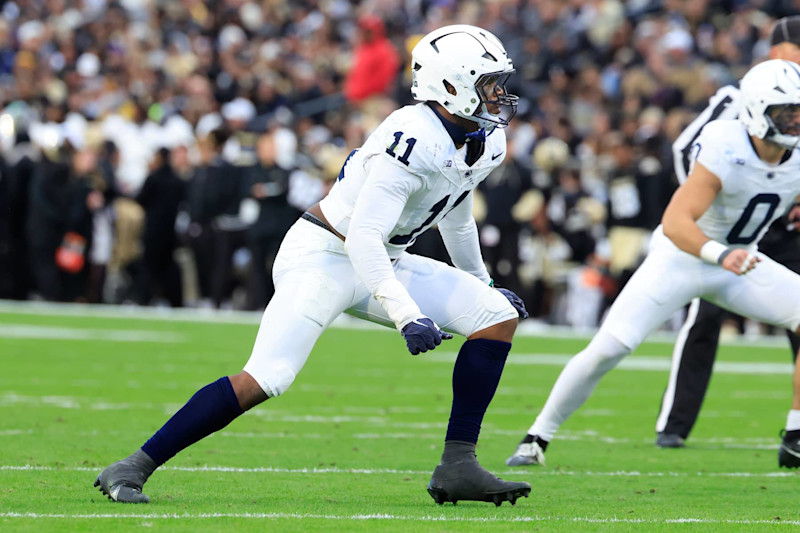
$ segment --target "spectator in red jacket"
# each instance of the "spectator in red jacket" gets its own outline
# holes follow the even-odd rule
[[[359,20],[359,41],[354,51],[354,63],[352,68],[347,74],[344,85],[344,94],[348,101],[359,102],[373,95],[386,93],[391,87],[396,77],[399,66],[399,56],[397,51],[386,35],[385,25],[379,17],[372,15],[366,15]]]

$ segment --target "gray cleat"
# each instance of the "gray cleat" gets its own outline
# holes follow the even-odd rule
[[[142,487],[157,466],[153,460],[141,450],[137,450],[134,454],[109,466],[100,473],[94,482],[94,486],[99,488],[99,490],[111,500],[122,503],[149,503],[149,497],[142,493]]]
[[[528,497],[531,490],[530,484],[526,482],[508,482],[497,477],[482,467],[478,462],[474,452],[475,445],[467,442],[453,441],[447,441],[442,461],[435,469],[427,489],[429,493],[436,503],[441,505],[446,502],[451,502],[455,505],[460,500],[493,502],[496,506],[500,506],[504,501],[509,501],[513,506],[519,497]],[[456,453],[448,453],[455,449]]]
[[[670,433],[659,432],[657,436],[656,442],[656,446],[663,448],[681,448],[685,446],[685,439],[679,435]]]

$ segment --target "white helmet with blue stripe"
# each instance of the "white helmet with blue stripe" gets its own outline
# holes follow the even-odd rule
[[[412,51],[412,95],[418,101],[436,101],[450,113],[475,122],[489,132],[496,127],[506,127],[516,111],[518,97],[507,92],[505,86],[508,77],[515,71],[512,62],[500,40],[489,31],[470,25],[452,25],[440,28],[424,36]]]
[[[790,61],[776,59],[763,62],[751,68],[741,80],[742,107],[739,117],[750,135],[775,143],[789,150],[794,149],[800,141],[800,66]]]

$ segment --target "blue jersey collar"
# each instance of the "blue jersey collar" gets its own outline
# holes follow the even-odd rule
[[[486,136],[485,129],[481,128],[476,131],[471,132],[460,126],[444,118],[433,105],[428,104],[429,108],[435,113],[456,145],[462,145],[471,140],[476,140],[481,143],[485,142]]]

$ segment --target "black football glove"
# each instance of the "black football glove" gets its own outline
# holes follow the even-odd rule
[[[406,341],[408,349],[413,356],[433,349],[440,344],[443,339],[448,340],[453,338],[453,335],[442,331],[438,328],[430,318],[423,317],[414,320],[403,327],[401,332]]]
[[[523,320],[529,317],[529,315],[525,307],[523,300],[512,291],[508,289],[502,288],[497,288],[497,290],[503,294],[517,311],[519,315],[520,320]]]

